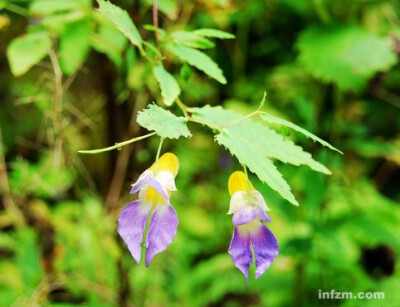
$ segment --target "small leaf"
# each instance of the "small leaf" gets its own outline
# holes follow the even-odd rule
[[[128,41],[125,35],[115,27],[113,23],[109,19],[104,16],[100,14],[95,14],[96,20],[98,22],[97,33],[92,32],[89,41],[91,46],[97,51],[106,54],[114,63],[119,69],[122,65],[122,53],[126,46]]]
[[[214,29],[202,28],[204,29],[199,29],[194,31],[194,33],[205,37],[210,37],[222,39],[234,39],[235,37],[236,36],[232,34],[227,32],[215,29]]]
[[[186,120],[184,117],[178,117],[166,110],[159,107],[153,104],[146,109],[140,110],[137,117],[137,121],[139,125],[151,131],[155,131],[160,137],[165,138],[177,139],[182,136],[185,137],[191,137],[191,134],[187,127]]]
[[[202,52],[192,48],[186,47],[176,43],[170,46],[169,50],[183,61],[187,61],[191,65],[202,71],[212,78],[223,84],[227,83],[222,71],[218,66],[209,56]]]
[[[158,64],[160,65],[155,66],[153,70],[153,72],[160,86],[161,90],[161,92],[164,102],[167,106],[171,106],[175,100],[179,95],[181,90],[177,82],[173,76],[168,72],[165,70],[162,64]]]
[[[15,39],[10,43],[7,49],[7,55],[11,70],[14,76],[20,76],[27,72],[28,70],[40,61],[47,55],[49,50],[51,46],[51,40],[47,32],[38,32],[36,33],[31,33]]]
[[[99,4],[99,9],[100,13],[107,17],[111,21],[112,21],[117,28],[131,41],[131,43],[142,49],[142,39],[139,32],[136,27],[132,20],[129,16],[127,12],[119,7],[114,5],[110,2],[103,0],[96,0]]]
[[[189,65],[185,62],[182,66],[180,70],[180,75],[185,81],[189,80],[192,74],[192,71]]]
[[[284,119],[279,118],[265,112],[261,112],[261,116],[263,120],[280,125],[282,125],[290,128],[301,133],[307,137],[308,137],[317,142],[329,148],[342,154],[344,153],[342,152],[325,141],[315,135],[300,127]]]
[[[212,48],[216,45],[213,42],[207,39],[202,36],[198,35],[193,32],[179,31],[172,33],[172,37],[178,42],[183,45],[187,47],[194,48],[206,49],[207,48]]]
[[[65,1],[43,0],[36,0],[32,2],[29,8],[30,13],[34,15],[49,15],[67,11],[72,10],[76,10],[87,7],[84,2],[80,1]]]
[[[60,65],[63,72],[69,75],[74,73],[80,67],[84,61],[89,51],[89,46],[90,24],[87,19],[73,23],[69,24],[66,30],[60,39]]]

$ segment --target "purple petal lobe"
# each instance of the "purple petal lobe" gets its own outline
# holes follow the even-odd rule
[[[233,237],[228,251],[231,256],[235,266],[244,274],[246,282],[247,284],[249,267],[252,261],[252,254],[250,246],[250,238],[247,232],[243,234],[239,230],[236,226],[233,233]]]
[[[147,184],[148,184],[148,179],[151,175],[151,173],[149,172],[145,172],[140,176],[136,182],[136,183],[133,184],[131,189],[130,194],[134,194],[138,192],[140,190]]]
[[[250,236],[253,246],[255,254],[256,262],[256,279],[260,277],[270,266],[277,255],[279,250],[277,241],[275,237],[271,231],[267,227],[260,222],[255,232],[251,231]]]
[[[154,212],[150,222],[148,234],[146,242],[147,251],[146,252],[146,266],[149,266],[152,259],[155,255],[165,250],[172,241],[177,231],[178,220],[177,215],[173,207],[169,204],[167,205],[158,205]]]
[[[148,184],[156,190],[164,199],[169,200],[170,198],[170,196],[167,191],[161,184],[160,182],[153,177],[151,176],[149,176],[148,179]]]
[[[151,209],[151,206],[147,205],[143,205],[138,199],[124,207],[119,216],[118,221],[118,232],[119,234],[127,245],[129,250],[138,264],[140,262],[141,254],[141,244],[143,240],[143,233],[145,229],[147,219]]]
[[[236,226],[237,226],[249,223],[253,221],[257,216],[257,212],[256,207],[249,205],[247,205],[235,212],[232,219],[232,223]]]
[[[256,207],[257,212],[257,216],[262,220],[270,223],[271,221],[270,217],[260,208],[258,207]]]

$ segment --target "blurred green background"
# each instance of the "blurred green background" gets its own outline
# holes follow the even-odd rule
[[[174,152],[180,158],[180,170],[177,179],[178,192],[170,199],[179,216],[178,233],[168,249],[155,257],[150,267],[135,263],[116,231],[117,216],[124,205],[134,199],[129,193],[130,185],[154,160],[159,140],[155,137],[125,147],[121,150],[87,156],[77,154],[78,150],[104,147],[148,132],[136,124],[137,111],[154,101],[163,106],[159,88],[151,73],[151,67],[113,26],[93,9],[98,5],[88,0],[0,0],[0,230],[0,306],[379,306],[399,306],[400,302],[400,167],[400,65],[400,1],[370,0],[257,0],[247,1],[219,0],[189,1],[159,0],[159,26],[167,31],[213,28],[236,34],[236,39],[215,41],[215,48],[206,51],[224,71],[229,84],[221,85],[194,69],[169,58],[168,69],[177,79],[182,89],[181,99],[189,106],[218,105],[246,114],[256,109],[264,91],[269,94],[265,109],[286,118],[323,138],[344,152],[342,156],[287,130],[277,130],[301,145],[333,171],[331,177],[316,173],[307,168],[276,163],[301,205],[295,208],[253,175],[250,179],[268,202],[272,222],[269,226],[279,241],[280,253],[270,269],[257,281],[252,267],[248,285],[227,252],[233,229],[228,211],[229,199],[227,180],[231,172],[240,168],[238,162],[214,142],[210,130],[190,123],[193,138],[165,141],[163,149]],[[50,33],[51,41],[40,62],[27,72],[12,76],[6,50],[16,37],[39,30]],[[114,0],[115,4],[127,10],[146,40],[154,42],[154,33],[143,28],[152,22],[152,0]],[[385,293],[385,300],[318,300],[318,291],[377,291]],[[25,56],[43,52],[28,44],[22,49],[21,62],[11,64],[18,68]],[[171,106],[174,114],[181,114],[177,106]]]

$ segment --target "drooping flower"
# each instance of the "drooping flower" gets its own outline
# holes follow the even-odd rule
[[[152,259],[155,255],[165,250],[172,241],[177,231],[178,220],[176,212],[170,203],[170,195],[172,191],[176,191],[175,180],[179,167],[179,160],[173,153],[165,153],[151,167],[141,174],[136,183],[132,184],[131,194],[139,192],[138,199],[125,206],[121,212],[118,219],[118,232],[126,244],[134,259],[139,263],[141,256],[141,247],[147,220],[151,214],[145,246],[146,246],[146,255],[145,260],[146,266],[149,266]]]
[[[278,254],[278,244],[276,239],[272,232],[262,223],[262,221],[271,222],[270,217],[264,212],[269,210],[261,193],[255,190],[245,174],[239,170],[230,175],[228,186],[231,197],[229,210],[228,214],[233,214],[232,222],[235,227],[228,252],[229,252],[235,265],[244,275],[247,283],[249,267],[253,260],[251,245],[253,246],[255,258],[256,272],[256,279],[260,277],[272,263],[275,258]]]

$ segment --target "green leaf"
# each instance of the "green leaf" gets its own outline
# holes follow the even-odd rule
[[[159,64],[153,68],[153,72],[160,86],[162,95],[164,102],[167,106],[171,106],[175,100],[179,95],[181,90],[177,82],[173,76],[168,72],[165,70],[162,64]]]
[[[194,31],[194,33],[200,35],[200,36],[217,38],[222,39],[234,39],[235,37],[236,36],[232,34],[227,32],[215,29],[203,28],[204,29],[199,29]]]
[[[227,83],[222,71],[218,66],[209,56],[202,52],[188,47],[183,46],[176,43],[170,46],[169,45],[169,50],[183,61],[187,61],[191,65],[202,71],[212,78],[223,84]]]
[[[44,58],[47,54],[51,46],[51,40],[47,32],[39,32],[35,33],[31,33],[15,39],[10,43],[7,49],[7,55],[11,70],[14,76],[20,76],[27,72],[28,70]]]
[[[24,227],[17,230],[16,235],[17,242],[19,243],[18,246],[15,260],[21,272],[23,284],[27,287],[32,288],[36,287],[40,281],[43,277],[43,271],[40,260],[40,252],[36,243],[37,237],[37,233],[33,229]]]
[[[281,174],[276,168],[270,158],[274,158],[283,162],[295,165],[307,165],[312,169],[330,175],[330,171],[324,166],[318,162],[312,159],[311,155],[303,150],[292,142],[268,127],[249,118],[241,120],[242,116],[231,111],[226,110],[220,107],[214,107],[206,106],[202,108],[195,108],[191,109],[193,118],[202,122],[217,131],[216,140],[219,144],[224,146],[229,149],[231,153],[237,157],[240,163],[248,166],[249,170],[256,174],[260,180],[266,183],[283,197],[293,204],[298,206],[298,203],[293,195],[289,186]]]
[[[30,5],[29,9],[31,14],[38,15],[49,15],[53,14],[67,11],[71,10],[75,10],[87,7],[90,7],[90,3],[88,4],[80,0],[59,1],[49,0],[36,0]]]
[[[60,66],[64,73],[69,75],[75,73],[77,69],[81,66],[85,59],[89,51],[89,46],[90,24],[88,20],[83,20],[70,24],[65,33],[61,36],[60,41]]]
[[[173,33],[172,32],[172,37],[178,42],[183,45],[187,47],[194,48],[199,48],[204,49],[208,48],[212,48],[216,45],[213,42],[207,39],[200,35],[195,34],[194,32],[178,31]]]
[[[138,30],[126,11],[114,5],[110,2],[103,0],[96,0],[99,4],[99,9],[100,13],[107,17],[111,21],[112,21],[117,28],[131,41],[131,43],[142,49],[142,39]]]
[[[1,10],[6,7],[6,3],[5,0],[0,0],[0,10]]]
[[[97,51],[106,54],[114,63],[119,68],[122,64],[122,53],[128,41],[124,34],[117,29],[112,22],[101,14],[95,14],[96,19],[99,24],[97,33],[91,33],[90,39],[90,43],[93,48]]]
[[[317,142],[329,148],[342,154],[344,153],[342,152],[325,141],[315,135],[300,127],[284,119],[279,118],[265,112],[261,112],[261,117],[266,121],[280,125],[282,125],[290,128],[301,133],[307,137],[308,137]]]
[[[314,26],[307,29],[301,33],[297,42],[297,47],[300,51],[299,60],[310,74],[327,82],[334,82],[342,89],[347,89],[360,90],[364,88],[367,80],[371,78],[376,72],[382,71],[386,71],[396,63],[396,56],[389,37],[382,37],[369,33],[363,28],[359,26],[340,25],[323,26]]]
[[[177,139],[182,136],[185,137],[191,137],[191,134],[187,127],[186,120],[184,117],[178,117],[170,112],[153,104],[146,109],[140,110],[137,117],[137,121],[139,125],[151,131],[155,131],[157,134],[163,138]]]

